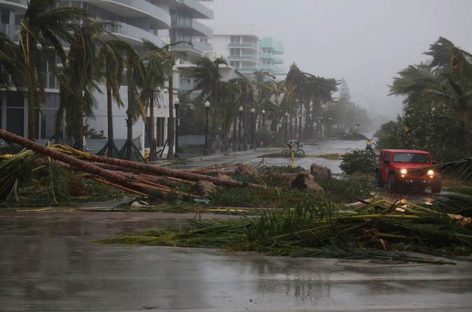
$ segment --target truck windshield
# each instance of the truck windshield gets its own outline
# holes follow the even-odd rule
[[[403,153],[395,153],[393,158],[394,162],[407,163],[427,163],[429,162],[429,158],[427,154],[404,153]]]

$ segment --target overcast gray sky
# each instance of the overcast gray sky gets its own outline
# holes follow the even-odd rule
[[[367,107],[374,106],[377,112],[392,116],[401,111],[401,98],[388,97],[388,87],[396,73],[410,64],[414,64],[427,59],[422,54],[440,36],[446,37],[462,48],[472,51],[472,17],[472,0],[215,0],[213,6],[215,10],[215,34],[222,27],[240,24],[253,24],[260,35],[271,35],[284,41],[285,49],[285,64],[287,68],[294,62],[303,70],[317,75],[338,79],[345,78],[350,88],[352,96],[357,103]]]

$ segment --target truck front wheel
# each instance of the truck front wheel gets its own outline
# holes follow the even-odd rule
[[[395,177],[393,175],[389,175],[388,177],[387,184],[387,190],[392,193],[396,192],[397,188],[396,181]]]
[[[440,182],[436,182],[432,184],[431,185],[431,192],[435,194],[438,193],[440,193],[442,189],[442,183]]]

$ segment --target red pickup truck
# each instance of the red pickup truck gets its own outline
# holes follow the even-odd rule
[[[381,150],[376,169],[376,180],[379,187],[386,185],[389,191],[399,191],[400,189],[413,188],[423,192],[429,186],[432,193],[440,193],[442,186],[441,176],[437,172],[432,169],[433,162],[430,153],[425,151],[415,150],[388,149]]]

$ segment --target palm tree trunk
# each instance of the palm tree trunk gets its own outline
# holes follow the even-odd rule
[[[63,138],[63,130],[64,106],[62,102],[63,101],[60,101],[58,110],[55,117],[55,143],[58,144],[62,144]]]
[[[173,86],[173,81],[172,68],[169,77],[169,109],[168,130],[168,150],[167,159],[173,159],[174,157],[174,149],[175,135],[174,128],[175,130],[174,111]]]
[[[83,92],[79,97],[77,103],[77,115],[78,113],[77,120],[77,144],[76,148],[80,150],[84,150],[84,97]]]
[[[129,111],[127,113],[126,125],[127,123],[127,141],[125,144],[126,148],[125,153],[125,158],[127,159],[131,159],[131,150],[132,150],[131,146],[127,145],[133,140],[133,124],[132,117]]]
[[[55,160],[61,161],[72,166],[78,170],[90,173],[104,178],[110,181],[144,193],[149,193],[149,188],[134,183],[124,176],[101,168],[88,162],[76,158],[54,150],[45,146],[38,144],[33,141],[19,136],[4,130],[0,129],[0,137],[6,141],[15,143],[40,154],[50,157]]]
[[[150,151],[149,160],[156,160],[157,147],[156,136],[155,124],[154,111],[154,95],[151,95],[150,100],[149,110],[150,108],[149,121],[150,141]]]
[[[20,34],[20,37],[24,44],[26,44],[23,51],[25,60],[26,72],[26,80],[28,92],[28,126],[27,137],[31,140],[36,140],[36,109],[38,108],[39,96],[37,90],[38,86],[37,75],[37,71],[34,62],[34,54],[33,50],[36,44],[30,35],[26,31],[22,30]]]
[[[111,88],[108,84],[107,87],[107,113],[108,133],[108,141],[107,146],[108,144],[107,155],[109,157],[113,157],[113,151],[112,147],[114,143],[113,126],[113,116],[112,99]]]

